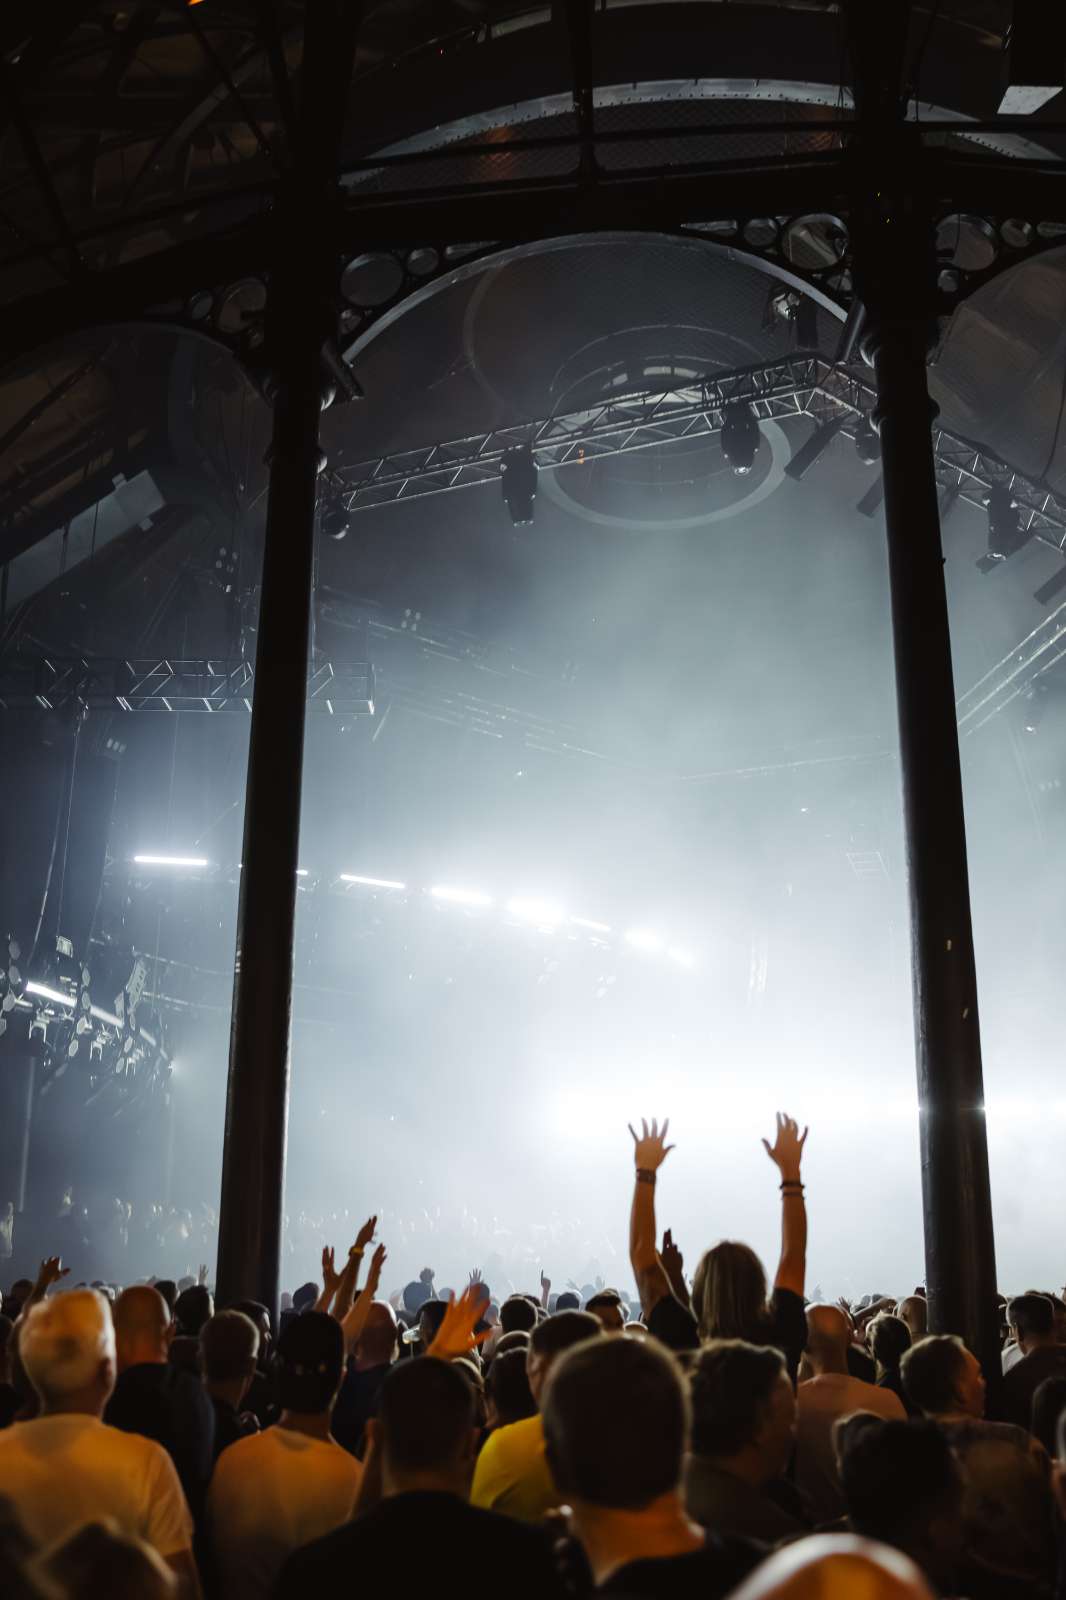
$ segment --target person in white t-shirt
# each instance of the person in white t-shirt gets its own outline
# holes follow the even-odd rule
[[[835,1306],[819,1304],[807,1307],[808,1339],[805,1360],[814,1376],[797,1387],[795,1482],[810,1502],[816,1523],[829,1522],[843,1515],[845,1507],[833,1445],[833,1428],[838,1419],[857,1412],[869,1412],[884,1420],[906,1421],[906,1411],[900,1399],[891,1391],[850,1376],[847,1363],[850,1329],[844,1313]]]
[[[111,1518],[121,1532],[144,1540],[173,1568],[185,1600],[198,1600],[200,1587],[192,1551],[192,1519],[173,1464],[163,1448],[151,1440],[110,1427],[100,1420],[115,1383],[115,1339],[110,1309],[104,1296],[94,1289],[61,1293],[30,1308],[20,1325],[19,1352],[25,1371],[42,1402],[39,1417],[0,1431],[0,1496],[9,1499],[27,1535],[39,1546],[53,1544],[87,1523]]]
[[[216,1585],[228,1600],[259,1600],[271,1593],[279,1571],[290,1553],[351,1519],[363,1466],[331,1437],[330,1420],[343,1373],[344,1343],[340,1324],[324,1313],[307,1312],[290,1320],[278,1343],[281,1416],[276,1426],[231,1444],[219,1457],[209,1491],[208,1519]]]

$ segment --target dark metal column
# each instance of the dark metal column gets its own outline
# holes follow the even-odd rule
[[[905,33],[891,33],[904,8],[856,7],[865,17],[855,41],[856,95],[860,129],[853,146],[855,272],[869,321],[861,346],[876,372],[895,660],[908,872],[927,1285],[931,1330],[959,1333],[981,1360],[991,1385],[1000,1376],[995,1264],[976,980],[955,698],[931,428],[934,412],[927,389],[926,359],[934,332],[936,255],[921,179],[921,148],[916,129],[905,127],[893,78],[893,58],[902,73]]]
[[[333,332],[332,296],[336,280],[336,165],[353,62],[359,8],[342,0],[318,0],[306,9],[296,160],[278,203],[268,322],[276,395],[248,770],[220,1214],[217,1292],[221,1304],[249,1297],[277,1310],[287,1125],[295,913],[314,540],[323,344]]]

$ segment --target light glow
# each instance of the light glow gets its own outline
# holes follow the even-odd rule
[[[647,952],[657,952],[663,948],[663,940],[661,936],[652,930],[644,928],[634,928],[627,931],[626,936],[627,942],[635,948]]]
[[[571,916],[569,920],[572,925],[587,929],[594,932],[607,933],[611,932],[611,926],[597,921],[575,916]]]
[[[431,897],[446,902],[465,906],[484,908],[492,905],[492,898],[480,891],[447,885],[436,885],[430,889]]]
[[[685,949],[676,946],[669,948],[667,953],[670,959],[687,970],[691,970],[695,965],[695,957]]]
[[[406,887],[405,883],[394,880],[384,880],[366,876],[343,873],[339,877],[341,882],[349,883],[392,890],[404,890]]]
[[[77,1003],[75,998],[44,985],[31,981],[25,985],[25,992],[55,1003],[74,1008]]]
[[[134,864],[147,865],[197,868],[206,868],[209,864],[208,860],[204,858],[185,857],[148,854],[138,854],[133,857]]]
[[[554,927],[565,920],[565,911],[555,903],[536,898],[516,897],[509,900],[506,907],[508,913],[514,917],[541,925]]]

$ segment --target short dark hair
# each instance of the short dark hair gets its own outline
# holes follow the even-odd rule
[[[380,1394],[379,1414],[384,1450],[391,1466],[400,1471],[426,1470],[448,1465],[456,1459],[475,1424],[475,1394],[469,1379],[448,1363],[434,1358],[396,1364],[385,1378]]]
[[[174,1280],[157,1279],[153,1285],[163,1297],[173,1317],[177,1297],[177,1286]]]
[[[212,1314],[213,1304],[210,1292],[206,1286],[194,1284],[179,1294],[172,1309],[180,1334],[196,1338]]]
[[[581,1310],[581,1297],[579,1293],[567,1290],[560,1293],[556,1299],[556,1311]]]
[[[870,1332],[870,1347],[875,1360],[890,1372],[898,1371],[901,1359],[912,1343],[910,1330],[904,1320],[892,1314],[884,1313],[874,1318]]]
[[[279,1398],[284,1409],[315,1414],[329,1409],[339,1388],[344,1362],[344,1339],[339,1322],[325,1313],[310,1311],[289,1320],[278,1341]]]
[[[513,1332],[505,1334],[497,1341],[493,1353],[493,1359],[497,1359],[500,1355],[520,1349],[524,1354],[530,1346],[532,1336],[524,1330],[514,1330]]]
[[[428,1335],[425,1341],[428,1345],[436,1336],[444,1320],[448,1307],[448,1302],[435,1298],[430,1298],[423,1303],[418,1314],[419,1325],[424,1337]]]
[[[204,1375],[208,1381],[226,1382],[245,1377],[250,1364],[254,1366],[259,1344],[259,1331],[254,1322],[242,1312],[232,1309],[218,1312],[206,1322],[200,1333],[200,1349]]]
[[[1033,1393],[1030,1431],[1044,1447],[1052,1459],[1061,1455],[1057,1431],[1061,1420],[1066,1418],[1066,1376],[1053,1376],[1044,1380]]]
[[[530,1337],[530,1349],[535,1355],[553,1359],[567,1350],[590,1339],[598,1339],[602,1334],[602,1326],[597,1318],[587,1311],[573,1310],[564,1310],[540,1323],[533,1331]]]
[[[585,1309],[590,1312],[610,1306],[615,1306],[623,1309],[624,1318],[629,1307],[623,1307],[621,1296],[615,1290],[604,1290],[596,1293],[586,1303]]]
[[[1049,1337],[1054,1331],[1054,1308],[1049,1297],[1035,1293],[1027,1293],[1010,1300],[1007,1310],[1008,1323],[1015,1328],[1020,1339]]]
[[[525,1296],[515,1295],[508,1298],[500,1307],[500,1323],[505,1333],[513,1331],[529,1331],[536,1327],[538,1319],[535,1305]]]
[[[419,1280],[413,1280],[405,1286],[402,1297],[405,1310],[409,1313],[417,1313],[424,1303],[432,1297],[431,1291],[427,1284]]]
[[[951,1448],[942,1430],[935,1423],[923,1421],[876,1421],[850,1435],[840,1461],[840,1476],[850,1524],[861,1535],[895,1545],[949,1507],[959,1507],[963,1481]]]
[[[494,1404],[499,1422],[505,1425],[536,1415],[537,1407],[530,1388],[526,1370],[526,1350],[513,1349],[496,1356],[492,1363],[486,1383],[486,1390]]]
[[[689,1407],[681,1372],[671,1353],[654,1342],[599,1337],[568,1350],[553,1364],[541,1402],[548,1459],[559,1490],[599,1506],[636,1509],[677,1488],[689,1429]]]
[[[963,1377],[965,1344],[956,1335],[933,1335],[920,1340],[908,1349],[901,1360],[900,1371],[904,1389],[911,1402],[926,1414],[935,1415],[950,1411],[958,1402],[960,1385]]]
[[[292,1293],[292,1306],[296,1312],[301,1313],[314,1307],[319,1297],[318,1284],[312,1281],[308,1281]]]
[[[781,1377],[788,1374],[784,1357],[777,1348],[755,1346],[743,1340],[715,1340],[699,1351],[689,1369],[689,1392],[692,1411],[692,1449],[695,1454],[714,1457],[735,1455],[754,1439],[769,1398]]]

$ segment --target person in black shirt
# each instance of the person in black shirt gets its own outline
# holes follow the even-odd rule
[[[214,1457],[216,1461],[223,1450],[239,1439],[258,1431],[258,1422],[253,1414],[243,1409],[243,1403],[255,1374],[259,1342],[259,1332],[249,1317],[236,1310],[226,1310],[213,1315],[200,1331],[200,1347],[204,1386],[211,1400],[215,1416],[215,1436]]]
[[[172,1458],[195,1521],[201,1518],[214,1458],[214,1414],[211,1402],[198,1379],[169,1363],[168,1352],[172,1329],[169,1312],[163,1297],[152,1286],[142,1285],[126,1289],[113,1307],[118,1376],[104,1413],[104,1421],[127,1432],[138,1433],[161,1444]]]
[[[910,1330],[903,1318],[890,1314],[881,1314],[874,1319],[869,1328],[869,1340],[877,1371],[876,1386],[888,1389],[899,1398],[909,1417],[920,1414],[904,1389],[900,1372],[900,1362],[912,1343]]]
[[[473,1553],[480,1570],[500,1573],[510,1600],[561,1600],[561,1589],[547,1535],[508,1518],[469,1506],[468,1499],[477,1446],[473,1392],[467,1380],[449,1362],[432,1357],[395,1364],[382,1385],[378,1417],[367,1420],[366,1480],[379,1479],[383,1498],[374,1510],[288,1557],[275,1589],[275,1600],[305,1600],[309,1594],[346,1594],[394,1587],[398,1559],[419,1552],[439,1572],[465,1571]]]
[[[649,1331],[676,1350],[696,1348],[700,1342],[715,1338],[738,1338],[755,1345],[775,1347],[783,1351],[793,1383],[808,1338],[804,1306],[807,1222],[800,1171],[807,1130],[800,1134],[797,1122],[779,1112],[774,1146],[763,1140],[764,1147],[781,1174],[782,1218],[782,1248],[773,1290],[768,1299],[765,1271],[756,1253],[743,1244],[725,1240],[704,1253],[693,1278],[691,1311],[674,1297],[658,1249],[654,1198],[657,1172],[672,1147],[665,1144],[668,1124],[643,1123],[640,1137],[633,1128],[636,1179],[630,1223],[630,1256]]]
[[[380,1392],[397,1354],[399,1333],[395,1314],[388,1303],[375,1301],[371,1307],[363,1330],[356,1343],[333,1413],[332,1430],[334,1439],[352,1454],[361,1459],[365,1448],[365,1430],[368,1420],[377,1414]]]
[[[1051,1299],[1044,1295],[1029,1293],[1010,1300],[1007,1312],[1008,1322],[1023,1357],[1003,1377],[1001,1396],[1002,1419],[1029,1430],[1032,1424],[1033,1399],[1039,1386],[1049,1378],[1066,1376],[1066,1347],[1057,1343],[1055,1338],[1054,1309]]]
[[[678,1362],[657,1341],[622,1338],[594,1338],[563,1353],[551,1369],[541,1401],[547,1458],[557,1485],[571,1511],[571,1529],[584,1551],[597,1590],[641,1600],[645,1597],[692,1594],[710,1600],[729,1595],[763,1556],[766,1546],[706,1531],[687,1515],[681,1496],[682,1462],[690,1437],[689,1401]]]

